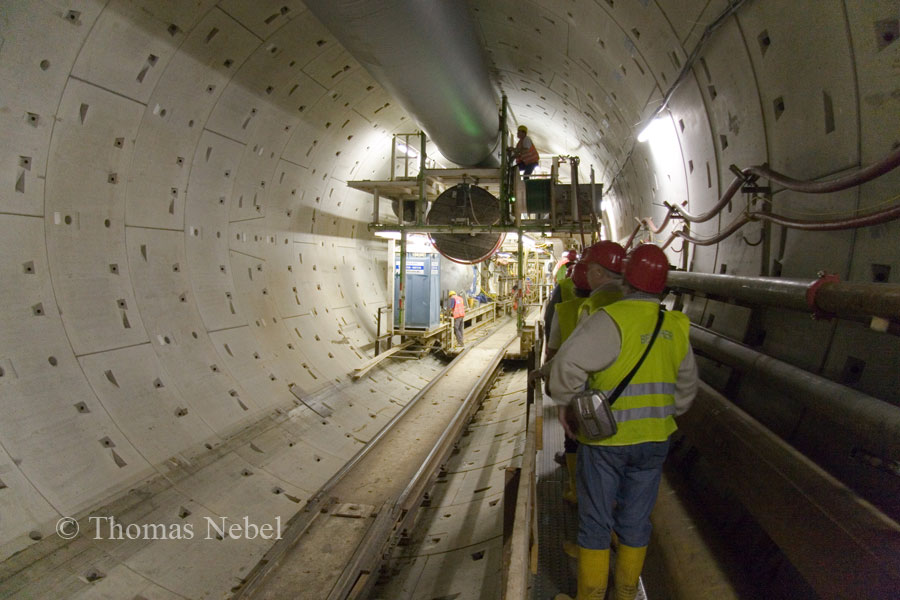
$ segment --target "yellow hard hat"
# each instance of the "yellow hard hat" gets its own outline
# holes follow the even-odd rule
[[[457,295],[456,294],[456,292],[452,290],[449,291],[449,296]]]
[[[526,126],[524,125],[519,125],[517,129],[517,131],[527,133],[528,130]]]

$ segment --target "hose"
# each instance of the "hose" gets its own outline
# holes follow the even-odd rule
[[[640,230],[645,227],[654,234],[661,233],[676,214],[684,220],[693,223],[705,222],[718,215],[745,183],[763,177],[790,190],[805,193],[827,193],[839,191],[865,183],[889,172],[900,165],[900,145],[880,161],[841,177],[822,182],[798,180],[773,170],[766,165],[752,166],[739,171],[740,175],[734,179],[716,204],[708,211],[699,215],[694,215],[673,204],[665,203],[668,209],[662,223],[657,227],[650,217],[643,218],[623,246],[629,249]],[[663,247],[668,247],[676,236],[698,245],[711,245],[723,240],[733,234],[748,222],[759,220],[772,222],[788,228],[810,231],[831,231],[871,226],[900,218],[900,204],[884,210],[847,219],[827,220],[801,220],[778,214],[759,212],[745,213],[717,235],[706,239],[695,238],[681,231],[673,232]]]
[[[777,214],[758,212],[746,213],[734,221],[725,229],[714,236],[704,239],[696,238],[682,231],[673,232],[663,247],[667,247],[677,236],[696,245],[707,246],[717,243],[727,238],[749,222],[758,220],[769,221],[789,228],[810,231],[835,231],[870,226],[885,223],[900,218],[900,204],[884,210],[869,214],[846,219],[832,220],[800,220]]]

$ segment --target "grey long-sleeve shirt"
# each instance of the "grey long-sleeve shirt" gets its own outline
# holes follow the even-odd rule
[[[590,374],[608,368],[617,358],[621,349],[621,334],[614,320],[603,310],[580,320],[574,332],[562,345],[550,364],[549,393],[556,405],[567,405],[573,396],[583,390],[586,382]],[[679,366],[678,376],[674,395],[677,416],[688,410],[696,394],[698,386],[698,371],[691,346]],[[658,303],[658,297],[640,292],[626,296],[626,300],[638,300]]]

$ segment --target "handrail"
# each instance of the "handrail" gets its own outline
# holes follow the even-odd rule
[[[501,596],[502,600],[524,600],[528,599],[532,539],[534,530],[534,512],[536,508],[536,454],[539,443],[537,439],[541,432],[538,422],[538,417],[543,414],[543,399],[541,387],[530,382],[528,386],[533,395],[533,404],[529,407],[526,425],[526,440],[517,488],[513,530],[509,544],[509,560],[504,565],[503,579],[505,584]],[[540,327],[536,327],[534,349],[535,363],[533,368],[539,368],[541,360],[543,337]]]

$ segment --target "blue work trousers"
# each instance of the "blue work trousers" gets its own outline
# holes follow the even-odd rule
[[[640,547],[648,545],[651,531],[650,514],[657,498],[662,469],[669,447],[669,441],[645,443],[627,446],[599,446],[584,444],[578,446],[576,471],[579,524],[577,540],[579,546],[589,549],[606,549],[610,547],[610,531],[615,530],[621,542],[627,546]]]

